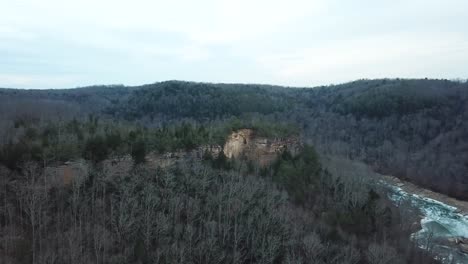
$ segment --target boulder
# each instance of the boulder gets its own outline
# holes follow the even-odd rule
[[[459,243],[463,244],[467,244],[468,246],[468,238],[464,237],[459,237],[458,239]]]
[[[468,255],[468,244],[459,244],[459,246],[460,250],[464,253],[467,253]]]

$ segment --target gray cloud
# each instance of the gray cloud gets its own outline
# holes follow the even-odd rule
[[[288,1],[266,0],[249,1],[245,0],[159,1],[142,0],[132,1],[109,0],[93,1],[26,0],[3,3],[0,15],[0,86],[25,88],[70,87],[101,83],[139,84],[170,79],[179,79],[199,81],[268,83],[303,86],[342,82],[360,78],[403,77],[465,78],[468,64],[468,29],[465,21],[468,16],[468,2],[459,0],[438,1],[434,0],[383,1],[293,0]]]

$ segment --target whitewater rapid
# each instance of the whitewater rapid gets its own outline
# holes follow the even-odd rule
[[[422,229],[416,232],[411,235],[412,240],[421,248],[435,253],[436,258],[443,263],[453,263],[459,264],[468,263],[468,254],[461,252],[457,245],[448,243],[449,238],[454,238],[461,237],[468,238],[468,217],[458,212],[457,208],[446,204],[439,201],[418,195],[405,192],[402,188],[384,183],[390,189],[389,198],[398,206],[404,202],[408,203],[413,207],[418,209],[422,213],[421,225]]]

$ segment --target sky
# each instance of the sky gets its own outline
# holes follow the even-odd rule
[[[206,82],[276,84],[290,86],[314,86],[340,83],[365,78],[429,78],[468,79],[468,1],[464,0],[254,0],[131,0],[0,0],[0,87],[21,88],[66,88],[102,84],[138,85],[168,80],[181,80]]]

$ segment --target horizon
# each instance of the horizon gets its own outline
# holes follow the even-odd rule
[[[249,1],[206,0],[194,2],[181,0],[170,2],[139,0],[132,2],[103,0],[98,2],[90,0],[72,1],[47,0],[43,1],[26,0],[19,2],[8,2],[3,5],[0,14],[0,87],[47,89],[90,86],[99,83],[120,83],[129,86],[174,79],[200,82],[273,84],[292,87],[313,87],[364,79],[399,78],[466,79],[468,64],[468,28],[464,27],[468,11],[468,2],[459,0],[437,1],[401,0],[382,3],[366,0],[350,3],[337,0]]]
[[[140,87],[148,85],[159,84],[169,82],[181,82],[202,84],[221,85],[244,85],[248,86],[252,85],[277,87],[284,88],[300,89],[302,88],[311,89],[316,88],[338,86],[361,81],[379,81],[383,80],[394,81],[407,81],[418,80],[441,81],[447,81],[459,83],[468,83],[468,79],[458,78],[449,79],[441,78],[397,78],[376,78],[372,79],[366,78],[361,78],[344,82],[324,84],[319,85],[307,86],[292,86],[276,84],[266,83],[255,83],[227,82],[217,82],[201,81],[183,80],[171,79],[140,84],[132,85],[118,84],[120,83],[110,84],[92,84],[81,86],[70,87],[48,88],[39,88],[17,87],[4,87],[0,86],[0,89],[25,90],[67,90],[100,87],[112,88],[115,87],[122,87],[133,88]]]

